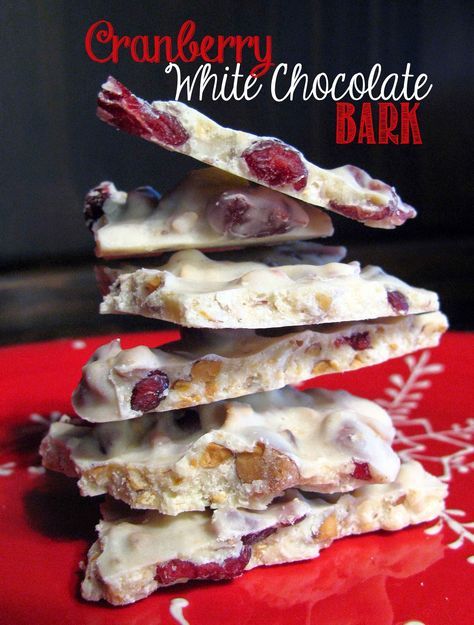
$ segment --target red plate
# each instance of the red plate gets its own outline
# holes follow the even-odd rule
[[[429,625],[467,625],[473,622],[472,579],[474,559],[474,499],[471,480],[474,467],[474,409],[473,384],[469,378],[474,358],[474,334],[448,333],[440,347],[358,372],[320,377],[317,383],[328,388],[344,388],[366,397],[380,400],[393,416],[400,430],[397,446],[403,455],[421,460],[427,468],[449,482],[450,492],[443,521],[397,532],[343,539],[332,545],[313,561],[254,570],[231,582],[213,584],[195,583],[162,591],[134,605],[122,608],[83,602],[78,592],[81,574],[78,566],[94,536],[94,526],[98,518],[98,503],[92,499],[79,497],[73,481],[58,475],[44,475],[35,449],[49,421],[62,412],[70,411],[69,396],[79,377],[80,367],[96,347],[112,337],[103,337],[76,341],[66,340],[0,349],[0,366],[4,383],[1,393],[0,424],[0,531],[2,537],[0,619],[1,625],[174,625],[187,622],[191,625],[295,624],[342,625],[400,625],[414,621]],[[142,342],[155,346],[175,337],[174,332],[124,336],[125,348]],[[189,604],[172,615],[170,609],[172,598],[184,597]]]

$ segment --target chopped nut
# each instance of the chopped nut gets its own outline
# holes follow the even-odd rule
[[[256,481],[261,481],[265,482],[264,488],[276,492],[288,488],[298,482],[299,476],[299,472],[294,462],[288,457],[275,449],[267,448],[262,443],[258,443],[252,452],[242,452],[237,454],[236,459],[236,471],[240,480],[244,483],[250,483]]]
[[[422,495],[415,490],[408,490],[406,494],[406,498],[404,502],[405,506],[409,509],[418,513],[421,512],[426,504],[426,496]]]
[[[108,602],[114,605],[119,605],[123,604],[123,597],[120,590],[116,591],[112,588],[108,587],[104,584],[102,587],[102,591],[104,595],[104,599]]]
[[[194,226],[198,218],[198,214],[193,211],[188,211],[183,213],[178,217],[173,220],[171,224],[172,229],[177,232],[182,234],[190,231]]]
[[[178,485],[182,483],[184,478],[181,476],[171,471],[169,474],[174,485]]]
[[[126,480],[128,484],[132,489],[136,490],[140,490],[145,489],[148,485],[143,473],[135,469],[130,469],[128,475],[126,475]]]
[[[218,466],[224,462],[232,456],[232,452],[228,449],[218,444],[214,443],[210,443],[206,448],[201,456],[199,460],[199,465],[203,468],[214,468]]]
[[[199,314],[207,320],[213,322],[215,321],[215,319],[205,311],[200,309],[198,312]]]
[[[163,302],[161,309],[162,313],[165,318],[178,319],[181,317],[181,308],[179,303],[171,299],[170,299]]]
[[[199,360],[193,364],[191,371],[192,380],[197,381],[210,382],[214,380],[219,373],[222,367],[222,362],[218,360],[212,359],[202,359],[204,360]]]
[[[320,342],[316,342],[312,344],[305,350],[306,355],[307,354],[317,356],[321,353],[322,349]]]
[[[183,380],[181,379],[177,379],[172,385],[172,389],[180,393],[183,393],[188,392],[192,385],[190,381]]]
[[[338,531],[338,525],[336,515],[332,514],[325,519],[319,528],[317,535],[317,539],[322,541],[331,540],[337,537]]]
[[[408,510],[402,505],[388,507],[383,517],[383,523],[382,528],[391,531],[399,530],[409,524],[409,520],[410,516]]]
[[[361,502],[357,507],[358,524],[362,532],[368,531],[372,531],[374,527],[374,524],[377,518],[378,513],[372,501],[366,499]]]
[[[392,505],[396,506],[402,504],[406,499],[406,495],[407,494],[403,493],[394,501],[393,501]]]
[[[358,355],[356,355],[353,359],[350,365],[352,367],[357,368],[365,365],[364,359],[363,359]]]
[[[154,276],[147,280],[145,284],[145,288],[146,290],[149,294],[153,292],[162,286],[164,282],[163,276],[159,275],[158,276]]]
[[[218,385],[214,382],[206,382],[205,388],[206,392],[207,399],[213,399],[217,393],[219,389]]]
[[[256,560],[263,560],[264,562],[264,557],[267,550],[268,550],[268,546],[265,543],[265,541],[261,541],[252,545],[252,555],[255,556]]]
[[[109,465],[103,465],[94,467],[84,472],[82,480],[85,482],[89,481],[103,487],[106,487],[109,479]]]
[[[175,380],[171,386],[174,391],[181,396],[181,397],[174,402],[173,408],[186,408],[189,406],[196,406],[203,403],[203,398],[200,393],[196,392],[195,384],[189,380]]]
[[[134,503],[135,507],[139,506],[141,508],[149,509],[157,507],[157,497],[152,493],[148,491],[142,491],[137,497]]]
[[[202,398],[200,394],[195,392],[196,390],[195,388],[193,393],[193,382],[186,380],[176,380],[172,385],[172,389],[181,395],[181,398],[174,403],[174,409],[183,408],[187,407],[191,405],[197,405],[204,402],[202,402]]]
[[[227,494],[223,491],[219,491],[217,492],[212,494],[211,497],[211,503],[216,504],[224,504],[227,499]]]
[[[327,360],[325,360],[318,362],[313,368],[311,373],[314,375],[321,374],[330,371],[334,370],[333,369],[331,362]]]
[[[262,458],[265,448],[265,447],[262,443],[258,443],[252,452],[242,452],[237,454],[236,459],[236,470],[238,475],[242,482],[246,483],[263,479],[264,467],[264,463],[262,462]]]
[[[317,295],[316,293],[316,299],[319,306],[325,313],[329,310],[332,303],[332,299],[331,297],[327,295],[322,293],[318,293]]]

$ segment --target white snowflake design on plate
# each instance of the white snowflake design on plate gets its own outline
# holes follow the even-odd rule
[[[49,415],[45,416],[35,412],[29,415],[28,420],[33,423],[41,425],[46,433],[52,423],[59,420],[62,415],[62,413],[58,411],[52,411]],[[11,461],[1,464],[0,465],[0,477],[6,477],[12,475],[19,468],[16,462]],[[30,476],[37,476],[45,473],[45,468],[40,465],[31,465],[25,468]]]
[[[409,418],[413,410],[417,408],[425,390],[431,387],[432,383],[426,376],[442,373],[444,365],[437,363],[430,363],[430,350],[424,350],[417,359],[412,354],[403,359],[409,370],[406,377],[398,373],[389,376],[390,385],[384,391],[388,398],[376,399],[377,403],[387,410],[392,418],[397,430],[394,447],[403,460],[413,459],[425,464],[439,464],[438,477],[445,482],[450,482],[456,472],[463,474],[469,473],[474,467],[474,419],[467,419],[465,424],[453,423],[449,429],[436,432],[428,418]],[[461,521],[458,517],[466,517],[465,510],[447,508],[441,515],[439,521],[424,531],[428,534],[435,534],[441,531],[444,523],[457,535],[456,539],[448,544],[449,549],[459,549],[466,541],[474,543],[474,521]],[[442,444],[451,448],[451,452],[441,455],[429,451],[429,443]],[[474,556],[468,556],[467,561],[474,564]]]
[[[52,423],[57,421],[61,418],[62,414],[60,411],[52,411],[48,416],[44,416],[38,413],[31,413],[29,416],[29,420],[33,422],[33,423],[37,423],[45,426],[45,429],[48,429],[51,424]]]
[[[70,345],[73,350],[80,350],[85,349],[87,345],[85,341],[81,339],[76,339],[71,342]]]
[[[11,475],[14,471],[16,467],[16,463],[12,461],[11,461],[1,464],[0,465],[0,476],[7,476]]]
[[[465,424],[453,423],[449,429],[435,432],[429,419],[421,417],[411,419],[410,414],[417,408],[426,390],[431,387],[432,381],[427,377],[441,373],[444,369],[444,365],[430,362],[431,352],[425,349],[418,356],[410,355],[403,359],[409,370],[405,376],[400,373],[391,374],[388,379],[389,385],[383,390],[387,397],[374,400],[389,412],[397,429],[394,446],[402,459],[413,459],[421,462],[439,464],[438,475],[442,481],[450,482],[455,473],[464,474],[469,473],[474,467],[474,419],[467,419]],[[437,523],[424,531],[429,534],[440,532],[445,523],[458,537],[447,546],[452,549],[459,549],[466,541],[474,543],[474,521],[459,520],[467,515],[464,510],[447,508]],[[61,412],[54,411],[46,416],[36,413],[30,414],[29,420],[46,428],[61,417]],[[452,452],[442,455],[429,452],[429,443],[440,443],[452,447]],[[7,462],[0,466],[0,477],[12,475],[17,467],[15,462]],[[40,466],[29,466],[27,470],[30,476],[41,475],[45,470]],[[468,556],[468,562],[474,564],[474,556]]]

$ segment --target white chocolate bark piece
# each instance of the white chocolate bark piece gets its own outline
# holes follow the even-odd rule
[[[402,465],[396,480],[390,484],[365,486],[349,494],[340,494],[329,498],[309,497],[295,491],[288,491],[284,498],[269,505],[266,510],[257,512],[237,509],[185,513],[173,518],[152,511],[136,514],[104,510],[105,518],[97,525],[98,539],[89,551],[87,568],[82,586],[82,595],[86,600],[98,601],[103,599],[115,605],[132,603],[147,596],[161,587],[196,579],[216,580],[235,578],[251,568],[316,558],[322,548],[328,547],[335,539],[380,530],[393,531],[436,518],[443,509],[447,486],[425,471],[419,463],[409,462]]]
[[[213,261],[198,250],[185,250],[173,254],[166,264],[157,269],[143,268],[130,273],[119,275],[101,304],[100,313],[128,313],[165,320],[189,327],[206,328],[265,328],[368,319],[436,311],[439,305],[436,293],[419,288],[412,287],[400,280],[383,272],[382,268],[370,266],[361,269],[359,263],[328,263],[320,266],[299,264],[270,267],[258,262]]]
[[[191,248],[206,249],[279,243],[285,241],[326,237],[334,234],[330,217],[321,210],[285,195],[214,168],[206,168],[193,171],[172,191],[162,198],[149,187],[139,188],[128,194],[117,190],[111,182],[103,182],[88,193],[85,203],[85,215],[95,236],[97,256],[108,258],[135,255],[149,255]]]
[[[393,187],[373,178],[362,169],[349,165],[330,170],[321,168],[307,161],[301,152],[273,137],[262,137],[220,126],[214,121],[183,103],[178,101],[156,101],[151,104],[137,97],[113,77],[109,77],[99,94],[97,113],[100,119],[119,129],[156,143],[162,147],[188,155],[198,160],[233,174],[272,188],[308,203],[325,208],[373,227],[393,228],[416,216],[415,210],[401,200]]]
[[[348,323],[325,324],[300,328],[271,331],[239,330],[206,330],[182,329],[182,339],[152,350],[144,345],[124,350],[117,339],[99,348],[84,366],[81,380],[73,395],[73,406],[80,417],[92,422],[116,421],[135,418],[147,412],[163,412],[280,388],[290,384],[298,384],[312,377],[370,366],[417,350],[436,346],[442,334],[447,328],[447,319],[441,312]],[[143,380],[149,380],[146,400],[141,402],[139,390]]]
[[[206,507],[242,507],[261,510],[275,497],[288,488],[297,487],[320,492],[343,492],[352,490],[363,482],[385,483],[395,479],[400,462],[391,447],[395,431],[389,415],[377,404],[342,391],[310,390],[303,392],[288,388],[248,396],[240,400],[217,402],[186,411],[172,411],[158,415],[152,413],[131,421],[98,424],[94,427],[70,424],[66,421],[54,423],[41,446],[44,466],[78,478],[82,495],[98,495],[106,492],[136,508],[156,509],[172,515],[191,510],[202,510]]]

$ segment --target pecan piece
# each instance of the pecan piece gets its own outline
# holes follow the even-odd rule
[[[214,443],[209,443],[199,459],[199,465],[203,468],[214,468],[218,466],[224,462],[232,456],[232,452],[224,446]]]
[[[325,519],[319,528],[316,536],[318,541],[324,541],[331,540],[337,537],[338,527],[336,515],[332,514]]]
[[[221,361],[207,358],[208,359],[199,360],[194,363],[191,370],[191,375],[193,380],[195,381],[212,382],[219,373],[222,367]]]
[[[298,469],[293,461],[285,455],[274,449],[265,447],[264,443],[258,443],[252,452],[241,452],[236,455],[236,471],[238,476],[243,483],[250,483],[254,481],[262,481],[266,483],[266,488],[272,491],[280,491],[298,483],[299,477],[299,473]]]

